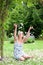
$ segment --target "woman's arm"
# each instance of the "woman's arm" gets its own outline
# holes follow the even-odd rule
[[[30,36],[30,30],[34,28],[32,27],[30,27],[26,35],[23,39],[23,42],[26,42]]]
[[[18,25],[14,24],[14,40],[17,41],[17,26]]]

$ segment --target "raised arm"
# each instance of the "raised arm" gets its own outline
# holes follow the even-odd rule
[[[14,40],[17,41],[17,26],[18,25],[14,24]]]
[[[34,28],[32,27],[31,26],[28,30],[27,34],[26,35],[23,39],[23,42],[26,42],[30,36],[30,30]]]

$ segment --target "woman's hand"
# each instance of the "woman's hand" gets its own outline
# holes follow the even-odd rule
[[[33,26],[30,26],[29,30],[34,29]]]
[[[17,24],[14,24],[14,27],[17,28]]]

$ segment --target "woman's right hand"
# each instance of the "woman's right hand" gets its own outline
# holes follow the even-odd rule
[[[14,24],[14,27],[17,28],[17,24]]]

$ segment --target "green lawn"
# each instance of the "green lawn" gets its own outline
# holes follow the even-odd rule
[[[32,59],[28,59],[24,61],[18,61],[14,59],[13,52],[14,48],[13,50],[14,47],[14,44],[10,44],[10,42],[9,41],[5,41],[4,44],[4,57],[3,61],[0,62],[0,65],[43,65],[43,41],[41,40],[37,40],[33,43],[27,43],[23,45],[23,47],[24,51],[30,55],[34,55],[34,58]]]

